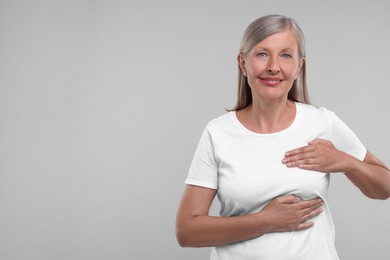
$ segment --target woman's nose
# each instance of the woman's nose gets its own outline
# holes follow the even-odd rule
[[[280,71],[280,67],[278,62],[276,58],[271,58],[269,61],[268,68],[268,72],[272,73],[276,73]]]

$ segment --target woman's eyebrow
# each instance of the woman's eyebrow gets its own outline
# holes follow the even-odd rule
[[[282,49],[282,52],[286,51],[289,52],[293,52],[297,51],[292,48],[284,48],[286,49]]]
[[[265,51],[270,52],[270,50],[266,47],[260,46],[258,46],[253,49],[256,51]]]

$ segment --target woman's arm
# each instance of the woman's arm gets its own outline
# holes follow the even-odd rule
[[[191,185],[187,185],[181,202],[178,211],[176,221],[176,233],[179,244],[184,247],[202,247],[217,246],[249,239],[271,232],[278,232],[307,229],[314,225],[314,223],[306,221],[316,216],[322,212],[321,206],[323,203],[320,198],[304,201],[297,197],[292,195],[288,195],[279,197],[270,202],[265,208],[257,213],[242,216],[224,217],[209,216],[209,210],[212,202],[216,194],[216,190]]]
[[[306,146],[287,152],[283,161],[284,164],[288,167],[297,167],[308,170],[327,172],[344,172],[347,177],[368,197],[374,199],[388,199],[390,196],[390,171],[388,167],[371,153],[367,151],[365,159],[361,161],[335,148],[333,144],[329,141],[321,139],[317,139]]]
[[[388,199],[390,196],[390,172],[388,168],[378,159],[370,152],[368,152],[363,162],[356,159],[352,157],[350,160],[349,168],[347,168],[345,174],[350,180],[353,183],[368,197],[374,199]]]

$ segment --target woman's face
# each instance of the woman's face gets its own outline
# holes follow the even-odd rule
[[[303,59],[299,58],[298,48],[298,44],[294,33],[290,30],[285,30],[285,31],[271,35],[254,46],[250,52],[244,57],[240,54],[238,58],[240,67],[247,79],[252,92],[253,99],[279,99],[283,98],[287,99],[288,93],[292,86],[294,81],[297,77],[303,64]]]

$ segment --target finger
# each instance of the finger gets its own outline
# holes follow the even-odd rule
[[[302,209],[302,213],[303,211],[305,216],[306,215],[310,214],[314,211],[321,208],[322,205],[323,207],[323,203],[322,201],[320,202],[315,204],[310,207],[309,207]]]
[[[293,150],[291,150],[285,153],[285,157],[293,156],[298,154],[302,153],[307,146],[303,146],[305,147],[300,147]]]
[[[324,139],[318,138],[314,140],[309,142],[308,144],[310,145],[317,144],[326,144],[330,142],[331,141]]]
[[[302,201],[302,199],[294,195],[283,195],[285,196],[281,196],[276,199],[282,204],[291,204],[298,203]]]
[[[312,146],[306,146],[302,147],[286,152],[285,157],[287,157],[294,156],[300,154],[314,151],[315,148]]]
[[[303,221],[304,222],[317,216],[323,212],[323,210],[320,206],[319,208],[316,208],[310,211],[308,214],[304,215],[302,219]]]
[[[296,167],[302,164],[311,164],[316,163],[316,154],[313,152],[305,152],[307,153],[303,153],[289,157],[284,158],[282,161],[283,164],[285,164],[290,167]]]
[[[320,168],[320,165],[313,162],[311,163],[302,163],[295,167],[299,167],[301,169],[314,171],[318,170],[319,172]]]
[[[317,208],[323,205],[323,200],[320,198],[314,198],[316,199],[304,200],[300,201],[298,204],[299,209],[304,210],[308,209],[312,209]]]
[[[323,212],[323,209],[321,208],[316,208],[312,210],[307,214],[302,217],[302,221],[297,227],[295,230],[301,230],[309,228],[313,226],[314,224],[314,222],[306,222],[309,220],[317,216]]]
[[[299,224],[295,229],[295,231],[299,231],[307,229],[313,226],[314,226],[314,222],[306,222]]]
[[[313,144],[319,143],[323,141],[324,141],[324,139],[318,138],[314,140],[309,142],[308,144],[310,145]]]

